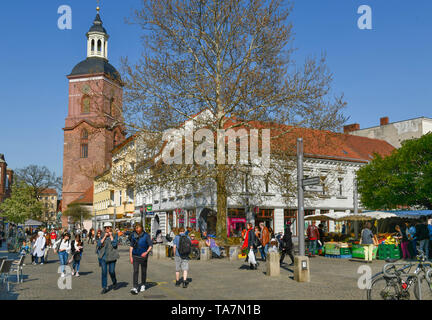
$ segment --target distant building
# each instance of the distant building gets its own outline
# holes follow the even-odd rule
[[[387,141],[389,143],[396,148],[400,148],[403,141],[418,138],[432,131],[432,118],[422,117],[406,120],[390,123],[388,117],[384,117],[380,119],[380,125],[364,129],[360,129],[360,125],[357,123],[351,124],[344,127],[344,133],[348,133],[354,135]]]
[[[48,228],[56,227],[57,225],[58,199],[58,194],[56,190],[54,189],[46,189],[41,193],[40,200],[43,204],[43,210],[44,210],[42,218],[42,222],[44,222],[47,224]]]
[[[10,196],[13,180],[13,170],[9,169],[7,166],[7,161],[6,163],[4,154],[0,154],[0,203],[3,202],[6,198]]]

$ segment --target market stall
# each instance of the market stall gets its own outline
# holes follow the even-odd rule
[[[357,258],[364,259],[364,249],[354,234],[329,233],[326,241],[323,247],[322,254],[327,257],[336,258]],[[341,212],[337,213],[332,213],[321,215],[317,215],[306,217],[305,220],[319,220],[324,221],[318,217],[326,216],[323,218],[337,221],[343,221],[347,222],[352,221],[358,221],[362,222],[374,220],[377,227],[380,220],[394,218],[398,218],[398,215],[392,212],[369,211],[366,212],[355,214]],[[396,238],[390,233],[383,233],[377,235],[379,246],[374,248],[373,253],[373,259],[385,259],[390,258],[397,259],[400,257],[399,248],[399,244]]]

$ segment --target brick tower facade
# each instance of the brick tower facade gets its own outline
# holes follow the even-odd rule
[[[66,210],[68,205],[82,195],[93,186],[93,178],[109,168],[111,164],[111,150],[125,139],[125,132],[122,124],[122,99],[123,91],[120,75],[112,65],[108,63],[107,44],[109,36],[103,27],[98,8],[98,12],[92,26],[87,34],[87,58],[75,66],[70,75],[66,76],[69,80],[69,101],[68,114],[65,121],[64,135],[62,209]],[[67,225],[67,218],[63,217],[62,223],[65,228]]]

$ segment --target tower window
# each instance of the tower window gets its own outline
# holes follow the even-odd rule
[[[86,143],[82,143],[81,146],[81,152],[80,157],[83,158],[88,158],[88,144]]]
[[[84,128],[81,132],[80,157],[83,158],[88,158],[88,131],[85,129]]]
[[[101,40],[98,40],[97,47],[97,51],[100,52],[102,51],[102,44]]]
[[[90,113],[90,97],[88,96],[84,96],[82,100],[81,111],[83,113]]]
[[[91,42],[91,51],[94,52],[95,48],[95,43],[94,38]]]

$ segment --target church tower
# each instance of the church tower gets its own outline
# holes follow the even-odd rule
[[[122,125],[122,103],[123,87],[120,75],[117,71],[108,61],[108,41],[109,37],[106,30],[103,26],[98,7],[97,14],[87,35],[87,58],[76,65],[68,76],[69,82],[69,99],[68,114],[65,121],[64,134],[63,176],[62,205],[63,211],[72,202],[81,196],[93,186],[93,178],[110,168],[112,155],[111,150],[125,139],[125,131]],[[67,218],[63,220],[63,225],[67,226]]]

